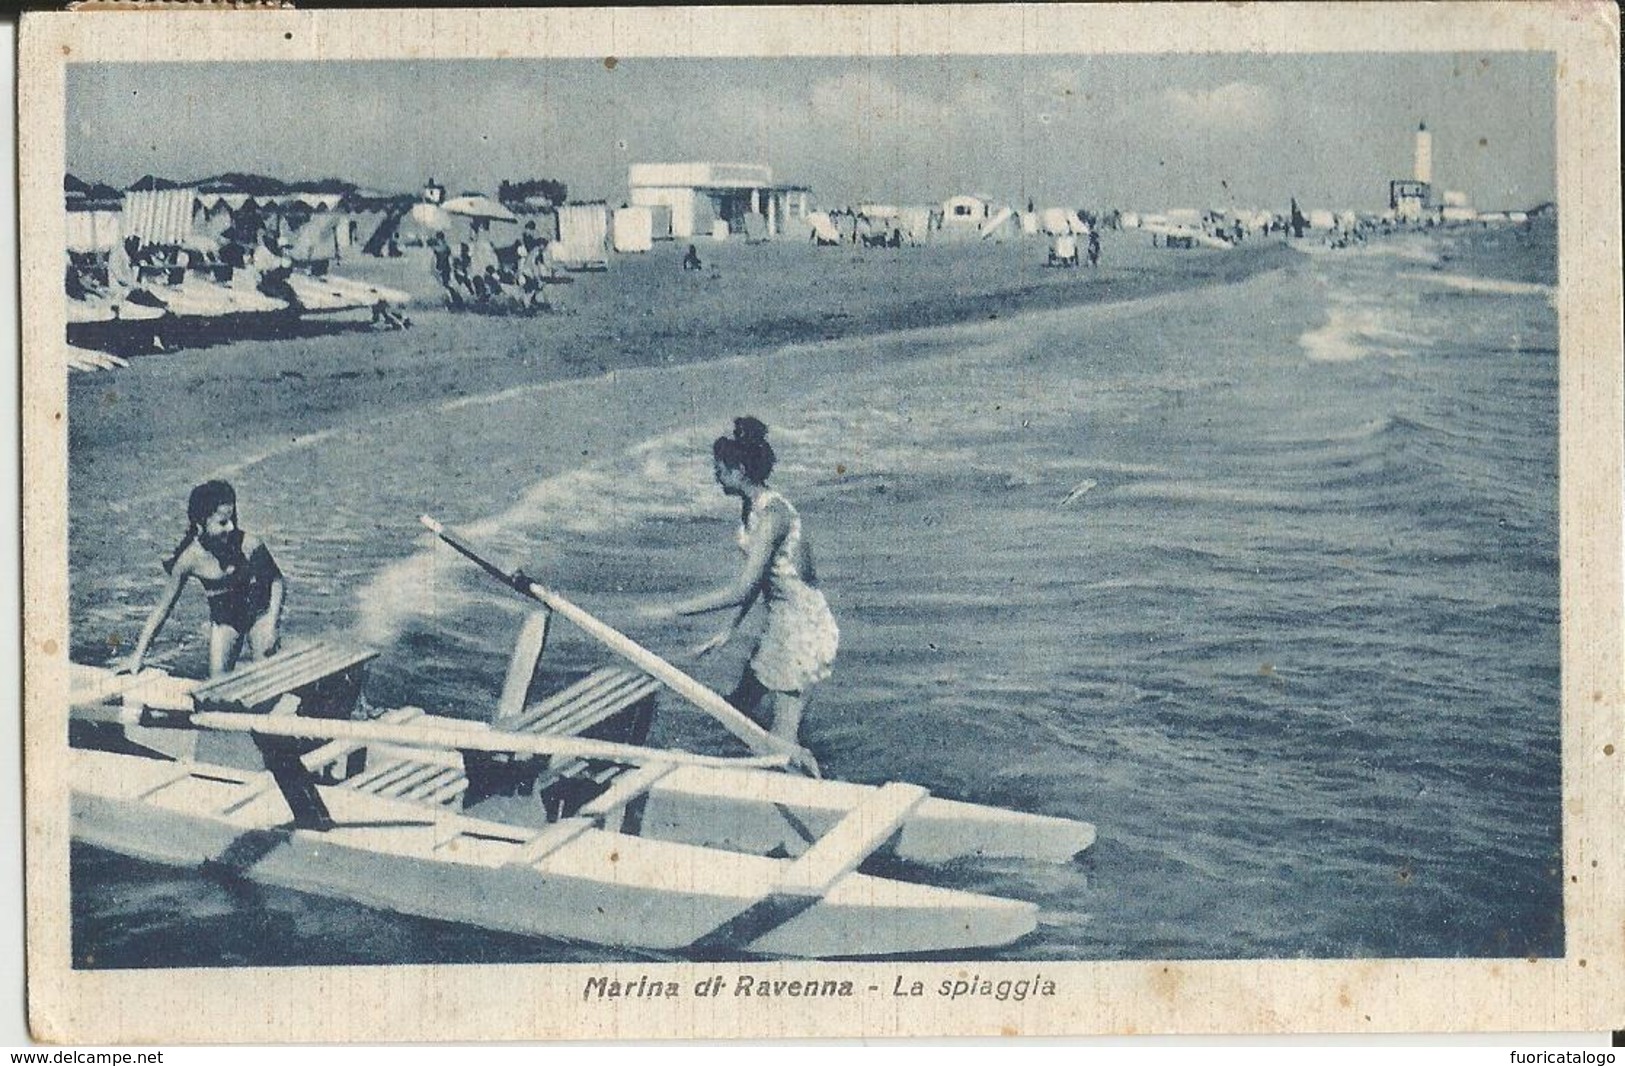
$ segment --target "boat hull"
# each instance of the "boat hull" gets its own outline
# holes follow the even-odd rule
[[[680,766],[651,789],[638,820],[642,834],[702,846],[758,854],[799,855],[876,790],[874,786],[792,775]],[[963,859],[1018,859],[1038,861],[1068,861],[1093,844],[1096,829],[1088,823],[930,797],[914,809],[883,851],[900,859],[922,863],[940,863]]]
[[[186,867],[206,866],[256,882],[349,900],[391,911],[529,936],[569,939],[682,954],[703,950],[818,958],[902,955],[992,947],[1010,943],[1036,928],[1035,905],[848,872],[815,897],[784,891],[792,860],[717,851],[682,842],[627,835],[575,819],[534,830],[452,813],[432,804],[385,798],[341,786],[319,787],[336,825],[324,831],[292,827],[287,806],[269,774],[111,753],[74,750],[73,832],[84,843],[146,860]]]

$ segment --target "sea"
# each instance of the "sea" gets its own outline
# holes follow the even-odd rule
[[[710,480],[709,442],[743,413],[766,420],[781,461],[771,480],[800,510],[843,639],[834,676],[814,694],[802,735],[830,776],[860,782],[913,781],[941,796],[1084,820],[1098,826],[1098,843],[1074,863],[966,862],[900,875],[1039,904],[1037,932],[977,958],[1026,961],[1557,956],[1564,950],[1560,759],[1556,250],[1551,227],[1404,234],[1345,249],[1310,248],[1288,265],[1237,283],[933,328],[779,347],[720,360],[463,396],[231,457],[218,471],[243,492],[244,524],[269,538],[289,579],[289,635],[341,631],[379,647],[366,699],[477,719],[492,707],[526,605],[416,526],[430,512],[505,566],[518,566],[658,651],[680,659],[717,621],[657,627],[635,609],[719,586],[735,571],[737,508]],[[503,935],[140,862],[77,844],[71,856],[73,953],[78,968],[650,960],[660,954]],[[168,503],[128,514],[117,538],[75,524],[71,537],[75,654],[105,657],[104,633],[134,631],[157,593],[156,559],[181,530]],[[736,751],[716,725],[667,695],[654,740],[702,751]],[[545,660],[562,675],[591,667],[606,653],[559,624]],[[177,669],[202,668],[201,609],[189,599],[170,633]],[[747,639],[690,666],[726,692],[749,650]]]

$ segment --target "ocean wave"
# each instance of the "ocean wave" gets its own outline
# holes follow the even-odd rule
[[[1113,490],[1113,498],[1184,505],[1216,504],[1267,509],[1297,507],[1303,502],[1297,494],[1272,489],[1192,481],[1144,481],[1125,484]]]
[[[1408,272],[1400,275],[1402,280],[1436,284],[1462,292],[1490,295],[1539,296],[1555,301],[1557,286],[1467,275],[1432,272]]]
[[[1415,354],[1416,350],[1432,343],[1432,339],[1407,329],[1384,309],[1376,305],[1334,304],[1329,308],[1326,325],[1299,335],[1299,344],[1307,357],[1314,362],[1348,362],[1372,356],[1400,357]]]

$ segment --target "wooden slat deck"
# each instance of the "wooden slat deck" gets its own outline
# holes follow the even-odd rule
[[[545,700],[515,720],[513,730],[552,735],[578,735],[597,723],[659,691],[660,683],[644,674],[615,667],[606,667],[597,670]]]
[[[207,711],[250,712],[274,703],[282,696],[342,674],[377,657],[375,650],[344,644],[323,642],[285,651],[198,686],[192,693],[195,709]]]
[[[616,667],[605,667],[593,672],[512,719],[511,731],[541,735],[576,736],[660,691],[661,683],[641,673]],[[408,758],[388,760],[346,783],[351,787],[378,795],[414,799],[449,807],[459,806],[469,784],[464,772]],[[549,778],[555,779],[582,772],[590,764],[580,759],[560,760],[550,768]],[[636,793],[628,793],[621,802],[635,798]],[[599,780],[613,776],[607,770]]]

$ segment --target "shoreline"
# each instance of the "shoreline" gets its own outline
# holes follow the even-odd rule
[[[360,325],[307,336],[250,340],[135,358],[129,368],[112,374],[75,375],[69,387],[70,466],[77,476],[86,460],[99,464],[156,445],[224,455],[281,440],[337,431],[415,407],[550,382],[592,378],[621,369],[681,365],[780,349],[800,342],[854,339],[1083,305],[1123,301],[1233,282],[1294,262],[1298,254],[1278,243],[1215,253],[1138,248],[1136,239],[1115,233],[1100,269],[1052,270],[1038,265],[1039,244],[870,250],[738,245],[713,248],[703,277],[679,275],[677,247],[618,261],[610,274],[583,276],[563,289],[560,311],[529,318],[501,318],[434,310],[413,313],[413,330],[377,334]],[[357,261],[341,273],[362,278],[364,265],[410,271],[411,261]]]

